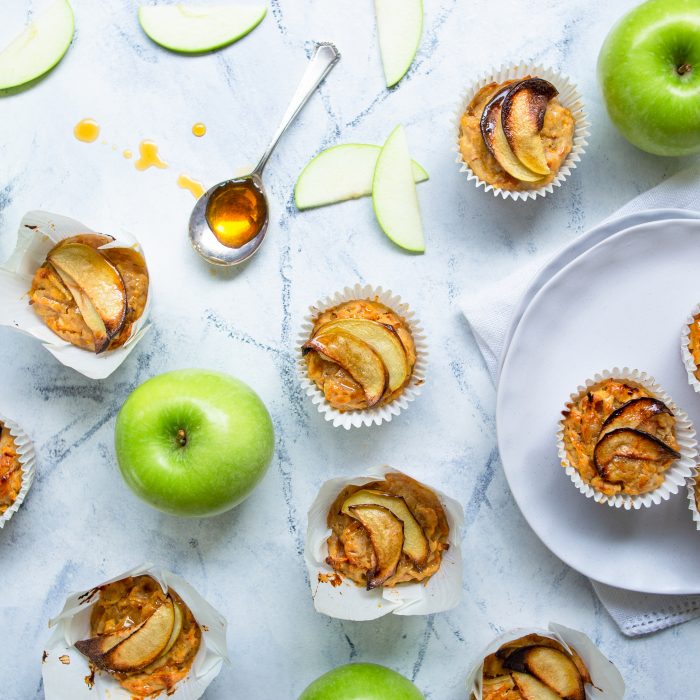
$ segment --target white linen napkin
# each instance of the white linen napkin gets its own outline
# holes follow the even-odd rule
[[[546,262],[539,258],[505,278],[476,292],[469,293],[460,300],[460,306],[470,326],[494,384],[497,384],[504,352],[510,339],[509,330],[514,315],[520,307],[521,299],[531,281]],[[634,199],[567,249],[570,254],[555,267],[550,262],[547,276],[542,276],[542,284],[566,264],[591,246],[616,233],[638,223],[661,218],[700,218],[700,164],[677,174]],[[629,637],[643,635],[700,617],[700,596],[656,595],[641,594],[612,587],[593,581],[592,585],[600,600],[622,632]],[[677,211],[658,211],[662,209]]]

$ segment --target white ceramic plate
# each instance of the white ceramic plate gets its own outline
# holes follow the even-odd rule
[[[498,441],[505,472],[516,501],[527,521],[548,548],[570,566],[594,580],[625,589],[649,593],[700,594],[700,534],[695,529],[684,492],[673,496],[670,501],[642,511],[625,511],[598,504],[581,496],[558,463],[555,438],[559,416],[571,392],[596,372],[616,366],[630,366],[651,373],[688,414],[696,425],[700,425],[700,398],[689,385],[680,356],[680,330],[686,315],[700,300],[700,278],[697,272],[700,255],[700,221],[674,220],[657,221],[630,228],[599,243],[568,264],[537,292],[516,327],[500,376],[497,404]]]

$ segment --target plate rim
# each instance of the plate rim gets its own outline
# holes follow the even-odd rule
[[[501,379],[512,361],[511,350],[538,299],[546,293],[572,267],[591,252],[612,243],[641,229],[645,230],[662,225],[677,224],[681,226],[688,225],[700,234],[700,218],[666,218],[649,221],[631,226],[607,237],[587,249],[570,261],[559,270],[535,293],[520,317],[510,337],[510,343],[506,349],[499,376],[496,397],[496,437],[503,470],[511,493],[521,514],[532,531],[549,551],[569,567],[593,581],[619,589],[643,594],[674,595],[700,595],[700,586],[693,588],[656,588],[633,586],[620,586],[619,582],[612,581],[571,562],[565,553],[555,549],[532,523],[522,506],[518,495],[512,486],[510,476],[503,457],[501,430],[503,409],[503,395]],[[533,281],[535,283],[540,276],[539,272]]]

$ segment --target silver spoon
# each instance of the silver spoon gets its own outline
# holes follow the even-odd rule
[[[249,175],[221,182],[208,190],[199,198],[191,214],[189,225],[189,238],[196,252],[210,263],[221,266],[232,266],[242,263],[253,255],[263,242],[269,224],[269,209],[262,181],[262,171],[281,137],[313,93],[341,57],[334,44],[323,42],[316,45],[306,70],[293,96],[281,123],[257,165]],[[240,203],[244,197],[243,204],[257,214],[254,218],[241,223],[221,215],[231,210],[232,204]],[[235,229],[241,225],[250,232],[250,228],[256,229],[253,237],[234,248]],[[224,238],[230,245],[224,245],[219,238]],[[214,225],[219,236],[214,234]]]

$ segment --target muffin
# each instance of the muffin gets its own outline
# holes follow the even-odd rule
[[[165,691],[169,696],[178,682],[187,676],[200,646],[202,634],[200,627],[189,608],[172,588],[165,592],[158,581],[148,575],[125,578],[102,586],[98,590],[99,596],[92,607],[90,619],[90,638],[76,642],[75,646],[90,662],[92,668],[108,673],[129,693],[137,697],[153,696]]]
[[[22,465],[15,441],[8,427],[0,420],[0,517],[16,502],[21,490],[24,480]]]
[[[50,250],[45,261],[35,272],[29,294],[29,303],[40,318],[54,333],[72,345],[98,354],[122,346],[131,336],[133,327],[145,310],[149,285],[149,276],[145,261],[140,252],[133,248],[117,247],[104,247],[114,240],[110,235],[86,233],[63,239]]]
[[[301,347],[308,377],[322,393],[329,405],[340,412],[363,411],[392,404],[401,396],[411,381],[417,361],[416,345],[409,325],[404,318],[379,300],[378,295],[368,299],[352,299],[344,301],[319,313],[314,319],[311,334]]]
[[[607,377],[590,386],[567,405],[561,424],[563,444],[566,460],[562,466],[572,466],[584,482],[600,493],[609,496],[619,495],[636,496],[654,491],[664,483],[666,473],[681,456],[677,433],[676,417],[670,407],[643,385],[628,378],[622,379]]]
[[[429,488],[404,474],[389,471],[384,478],[361,486],[349,485],[342,489],[328,510],[327,523],[331,533],[327,541],[328,555],[325,561],[337,574],[371,590],[380,587],[391,587],[410,582],[427,582],[440,568],[444,552],[448,549],[450,530],[446,514],[438,496]]]
[[[479,180],[499,190],[514,192],[536,190],[553,183],[573,148],[576,123],[574,116],[558,99],[558,90],[551,82],[535,75],[527,74],[521,77],[490,82],[479,89],[466,106],[459,123],[458,144],[462,161]]]
[[[532,633],[503,644],[494,652],[484,658],[481,677],[482,700],[586,700],[585,686],[593,683],[588,668],[575,650],[550,637]],[[476,695],[472,692],[471,699],[476,700]]]

